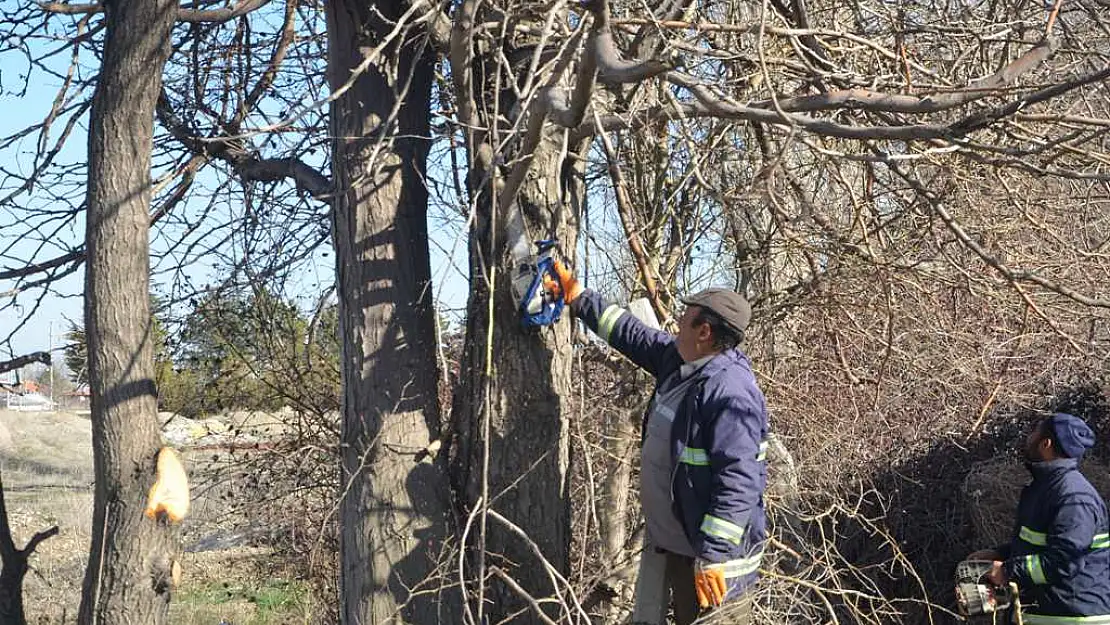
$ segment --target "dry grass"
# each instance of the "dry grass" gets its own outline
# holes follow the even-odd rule
[[[32,569],[25,582],[24,592],[28,621],[35,625],[58,625],[75,622],[89,543],[92,520],[93,472],[90,423],[87,417],[74,413],[23,413],[0,410],[0,462],[11,525],[18,544],[23,544],[33,533],[58,524],[60,533],[41,544],[31,561]],[[176,625],[217,625],[221,620],[238,625],[313,623],[318,614],[318,602],[307,585],[295,580],[296,572],[275,561],[271,549],[243,546],[228,529],[237,521],[224,496],[242,485],[224,483],[195,494],[193,513],[183,526],[185,547],[199,543],[216,544],[219,548],[182,554],[183,582],[173,595],[169,620]],[[222,461],[222,454],[186,451],[185,455],[193,483],[211,483],[212,466]],[[275,418],[234,416],[231,425],[256,433],[273,432],[277,427]]]
[[[69,413],[26,413],[0,410],[0,421],[10,437],[11,444],[0,450],[0,461],[10,521],[17,544],[22,545],[36,532],[58,525],[59,534],[41,544],[30,562],[33,568],[25,582],[25,597],[28,617],[32,623],[54,623],[76,614],[89,543],[89,531],[92,521],[92,499],[93,469],[91,451],[91,425],[88,419]]]

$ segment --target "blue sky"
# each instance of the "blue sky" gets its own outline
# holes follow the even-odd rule
[[[0,360],[62,344],[60,337],[72,323],[82,322],[84,270],[80,269],[52,286],[49,292],[28,291],[13,298],[0,298]],[[24,96],[14,95],[25,87],[21,76],[28,70],[25,56],[10,50],[0,56],[0,95],[5,113],[0,116],[0,137],[7,137],[41,121],[50,109],[70,59],[65,52],[46,62],[55,75],[36,70]],[[51,189],[36,188],[15,198],[11,205],[0,204],[0,271],[19,268],[31,258],[38,262],[59,256],[83,241],[83,215],[58,232],[42,237],[49,242],[46,246],[27,237],[20,209],[53,207]],[[442,297],[444,308],[457,309],[466,304],[466,240],[458,236],[463,219],[440,206],[430,218],[431,248],[436,297]],[[315,304],[320,292],[334,279],[334,258],[329,241],[291,278],[289,294],[307,309]],[[21,183],[20,177],[33,169],[39,137],[35,132],[0,151],[0,196],[6,196]],[[81,120],[58,157],[59,162],[81,166],[86,158],[85,118]],[[210,262],[203,258],[187,269],[188,282],[199,286],[217,279]],[[66,178],[71,197],[80,197],[83,173],[79,168]],[[57,46],[60,39],[51,39],[49,31],[40,39],[28,40],[31,47]],[[168,275],[155,268],[155,291],[165,291]],[[221,185],[215,173],[202,171],[200,179],[213,188]],[[152,235],[154,251],[165,251],[167,238]],[[233,190],[224,194],[220,201],[232,204],[241,199]],[[14,281],[0,281],[0,294],[14,287]],[[305,88],[310,92],[322,88],[320,84]],[[56,123],[51,141],[57,136],[60,123]],[[458,314],[447,313],[448,318],[458,320]],[[454,253],[454,262],[447,262],[447,255]],[[86,75],[96,68],[82,67]],[[58,25],[56,36],[65,29]],[[14,331],[9,341],[2,342]]]
[[[23,324],[7,344],[0,342],[0,361],[24,353],[46,349],[51,345],[51,327],[57,338],[74,322],[81,323],[82,313],[83,270],[79,270],[58,283],[37,303],[37,293],[21,294],[15,302],[0,300],[0,341],[17,326]],[[430,172],[444,196],[435,200],[429,211],[430,246],[435,294],[448,320],[459,322],[468,289],[466,238],[463,234],[464,220],[458,211],[445,164],[432,164]],[[622,231],[612,212],[597,208],[613,201],[604,183],[591,189],[592,223],[580,242],[579,268],[584,274],[589,267],[589,281],[618,298],[631,277],[613,275],[612,266],[626,265]],[[17,99],[10,90],[23,87],[19,75],[25,71],[26,61],[17,53],[0,54],[0,82],[5,113],[0,118],[0,138],[41,121],[51,105],[61,79],[39,71],[25,96]],[[323,288],[334,279],[334,258],[328,243],[294,277],[291,296],[302,296],[305,309],[313,305]],[[0,271],[16,267],[30,255],[37,243],[13,239],[20,232],[11,222],[17,218],[11,207],[0,204]],[[26,172],[31,168],[36,151],[37,134],[0,151],[0,195],[5,195],[15,182],[6,172]],[[53,258],[83,241],[83,216],[47,238],[55,249],[42,249],[36,256],[37,261]],[[85,161],[85,128],[83,123],[77,127],[60,155],[60,160],[79,165]],[[200,286],[215,279],[210,263],[203,259],[188,269],[190,281]],[[16,199],[24,205],[50,208],[51,189],[37,189]],[[80,196],[83,171],[77,170],[67,178],[71,194]],[[220,199],[227,206],[243,199],[233,190],[224,192]],[[218,188],[219,182],[214,172],[202,173],[204,182]],[[0,281],[0,294],[13,287],[10,282]],[[722,255],[706,251],[705,257],[720,260]],[[156,239],[153,246],[157,252],[165,243]],[[63,54],[55,59],[64,66],[68,61]],[[163,274],[156,274],[156,291]],[[590,158],[603,158],[594,152]],[[7,255],[1,252],[10,245]],[[314,85],[307,92],[321,87]]]
[[[0,361],[25,353],[61,346],[62,336],[72,323],[81,323],[83,304],[83,268],[56,283],[39,301],[40,291],[21,293],[13,300],[5,298],[0,305],[8,304],[0,312],[0,339],[18,327],[8,344],[0,344]],[[444,307],[457,308],[465,304],[466,277],[457,270],[466,271],[466,240],[456,238],[457,228],[449,218],[434,218],[429,230],[433,233],[432,256],[436,282],[436,296],[445,298]],[[7,136],[41,120],[39,116],[49,109],[55,91],[45,86],[40,86],[30,90],[25,98],[17,99],[7,94],[4,99],[9,114],[0,117],[0,136]],[[306,308],[314,304],[321,290],[334,279],[334,255],[329,241],[294,277],[290,285],[293,297],[301,295]],[[0,207],[0,249],[11,247],[0,260],[0,271],[19,267],[23,258],[30,257],[39,243],[18,239],[22,229],[15,222],[20,217],[5,207]],[[82,240],[84,220],[80,218],[58,235],[56,249],[41,249],[36,257],[40,261],[54,257]],[[36,145],[31,139],[25,149],[11,149],[0,152],[0,166],[10,172],[27,172]],[[68,162],[84,162],[85,131],[83,126],[68,142],[61,155]],[[197,264],[187,271],[199,285],[214,278],[211,268]],[[0,191],[17,183],[0,172]],[[0,71],[10,75],[10,68],[3,65],[11,58],[0,56]],[[10,289],[15,285],[10,281],[0,281],[0,293]],[[48,202],[34,193],[21,201]],[[453,250],[455,254],[455,264],[446,263],[446,256]]]
[[[60,281],[43,300],[36,310],[35,293],[17,295],[16,305],[0,310],[0,337],[7,335],[13,327],[23,323],[24,327],[15,334],[10,345],[0,344],[0,360],[31,351],[46,350],[50,344],[50,326],[58,336],[68,327],[69,319],[81,321],[83,270]],[[33,124],[41,122],[50,108],[56,92],[56,85],[35,81],[30,84],[26,96],[18,98],[9,91],[20,82],[16,77],[25,70],[25,64],[12,55],[0,55],[0,75],[3,79],[2,103],[4,114],[0,116],[0,136],[7,136]],[[0,206],[0,249],[14,244],[7,257],[0,258],[0,270],[19,268],[14,258],[30,255],[36,244],[13,237],[19,229],[11,229],[18,217],[5,207]],[[25,174],[30,170],[37,138],[31,136],[0,153],[0,165],[5,171]],[[58,245],[56,249],[43,249],[39,255],[39,259],[47,259],[64,252],[64,248],[83,237],[83,224],[77,223],[75,229],[63,229],[56,238]],[[59,159],[66,162],[83,161],[84,131],[82,127],[79,136],[72,137],[59,155]],[[0,187],[5,194],[13,183],[6,174],[0,173]],[[0,292],[6,291],[14,285],[0,280]],[[28,202],[27,195],[16,202]],[[38,200],[48,206],[47,199]],[[6,299],[1,304],[11,303]]]

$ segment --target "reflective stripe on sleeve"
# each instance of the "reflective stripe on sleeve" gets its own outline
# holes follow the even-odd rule
[[[1096,534],[1092,540],[1091,549],[1101,549],[1110,547],[1110,534],[1104,533],[1102,534]]]
[[[742,577],[757,571],[760,565],[763,554],[762,550],[748,557],[732,560],[721,563],[708,564],[705,568],[712,569],[719,569],[723,570],[725,578],[731,578]]]
[[[761,462],[766,460],[766,455],[768,447],[768,441],[762,441],[759,445],[758,451],[756,459],[757,461]]]
[[[707,514],[706,514],[700,527],[701,531],[709,535],[724,539],[735,544],[740,544],[744,535],[744,528],[723,519]]]
[[[626,311],[620,307],[614,304],[609,306],[601,315],[598,326],[598,334],[606,343],[610,343],[611,334],[616,322]]]
[[[1034,584],[1041,585],[1047,583],[1043,570],[1040,556],[1036,554],[1032,554],[1024,557],[1024,566]]]
[[[1019,538],[1033,545],[1040,546],[1045,546],[1047,543],[1047,537],[1045,533],[1037,532],[1027,527],[1022,526],[1019,531]]]
[[[1110,625],[1110,615],[1086,616],[1075,617],[1043,615],[1026,612],[1022,612],[1022,621],[1027,625]]]
[[[709,466],[709,461],[708,456],[705,450],[703,449],[687,447],[683,451],[679,459],[679,462],[696,466]]]

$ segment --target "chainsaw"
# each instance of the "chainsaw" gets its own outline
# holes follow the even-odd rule
[[[1020,606],[1017,585],[1012,583],[1005,587],[998,586],[990,582],[987,576],[991,571],[993,562],[989,560],[966,560],[959,563],[956,570],[955,590],[959,612],[965,617],[972,617],[997,614],[1013,607],[1018,619],[1016,622],[1020,623]]]
[[[517,299],[523,325],[527,327],[535,327],[551,325],[559,321],[564,305],[564,299],[558,276],[554,266],[557,249],[557,241],[553,239],[536,241],[536,254],[527,256],[514,256],[514,272],[512,283],[514,294]]]

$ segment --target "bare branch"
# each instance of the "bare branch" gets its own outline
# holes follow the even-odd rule
[[[235,169],[245,181],[260,182],[273,182],[285,179],[291,179],[296,183],[297,187],[310,193],[315,199],[326,202],[333,189],[330,179],[323,175],[318,170],[295,158],[262,159],[256,158],[247,158],[235,162]]]
[[[178,9],[177,21],[187,23],[223,23],[248,14],[266,5],[271,0],[242,0],[234,6],[210,10]],[[38,6],[44,11],[51,13],[72,15],[98,13],[105,9],[101,3],[75,4],[60,2],[39,2]]]
[[[11,371],[16,370],[33,363],[42,363],[49,366],[52,360],[50,352],[40,351],[28,354],[12,359],[6,361],[0,362],[0,373],[5,373]]]
[[[211,140],[200,137],[172,110],[168,96],[164,92],[158,100],[157,113],[159,120],[178,141],[195,154],[221,160],[232,165],[237,173],[247,182],[274,182],[285,179],[292,179],[298,187],[310,193],[315,199],[326,202],[332,190],[331,180],[315,169],[297,158],[264,159],[252,154],[246,142],[238,139]]]
[[[617,51],[611,32],[606,28],[591,38],[590,45],[596,57],[599,70],[599,78],[605,83],[632,83],[639,82],[664,73],[674,68],[670,65],[653,59],[644,61],[631,61],[623,60]]]
[[[1077,88],[1095,83],[1100,83],[1110,78],[1110,63],[1102,69],[1074,80],[1050,86],[1019,99],[985,112],[967,117],[951,126],[955,134],[963,135],[983,128],[998,120],[1012,115],[1032,105],[1058,97]]]
[[[68,253],[43,262],[25,266],[15,269],[9,269],[4,271],[0,271],[0,280],[4,280],[18,278],[38,273],[49,271],[69,263],[80,261],[84,256],[84,247],[83,246],[73,250]]]
[[[608,0],[593,0],[585,5],[594,15],[594,28],[587,45],[588,52],[593,56],[598,68],[599,77],[603,82],[616,84],[639,82],[673,69],[669,65],[656,60],[636,61],[625,61],[618,51],[612,36]]]
[[[548,625],[557,625],[555,621],[548,617],[537,600],[520,586],[514,579],[501,569],[495,566],[490,567],[491,572],[501,579],[507,586],[528,603],[539,620]]]
[[[891,162],[887,166],[913,188],[917,195],[926,201],[937,215],[960,242],[1009,281],[1016,285],[1020,282],[1030,282],[1087,306],[1103,308],[1110,308],[1110,300],[1089,297],[1075,290],[1048,279],[1032,271],[1011,268],[1001,259],[987,250],[974,239],[948,211],[938,196],[908,172],[899,163]]]
[[[724,24],[712,22],[668,21],[653,21],[641,18],[631,18],[612,21],[615,27],[627,29],[636,29],[646,25],[664,29],[683,30],[691,30],[699,32],[721,32],[747,34],[754,34],[760,32],[761,24]],[[900,61],[902,57],[894,51],[882,46],[867,38],[853,33],[835,30],[807,28],[786,28],[767,25],[764,29],[765,34],[788,37],[799,37],[820,36],[844,39],[868,48],[891,60]],[[937,77],[936,72],[915,62],[910,62],[910,66],[922,73],[931,77]]]
[[[629,247],[644,282],[644,286],[656,314],[661,321],[670,317],[669,307],[665,304],[658,288],[654,269],[652,268],[640,237],[632,221],[632,201],[619,164],[619,158],[614,149],[607,133],[598,133],[608,161],[609,171],[617,199],[617,207],[624,233],[628,237]]]
[[[1053,52],[1053,46],[1050,40],[1045,40],[999,71],[959,90],[921,97],[901,94],[892,94],[863,89],[848,89],[792,98],[778,99],[778,104],[782,110],[790,112],[807,112],[843,109],[921,114],[934,113],[965,105],[993,94],[1013,83],[1019,77],[1035,68],[1049,58]],[[769,100],[751,103],[754,108],[773,108],[773,103]]]

